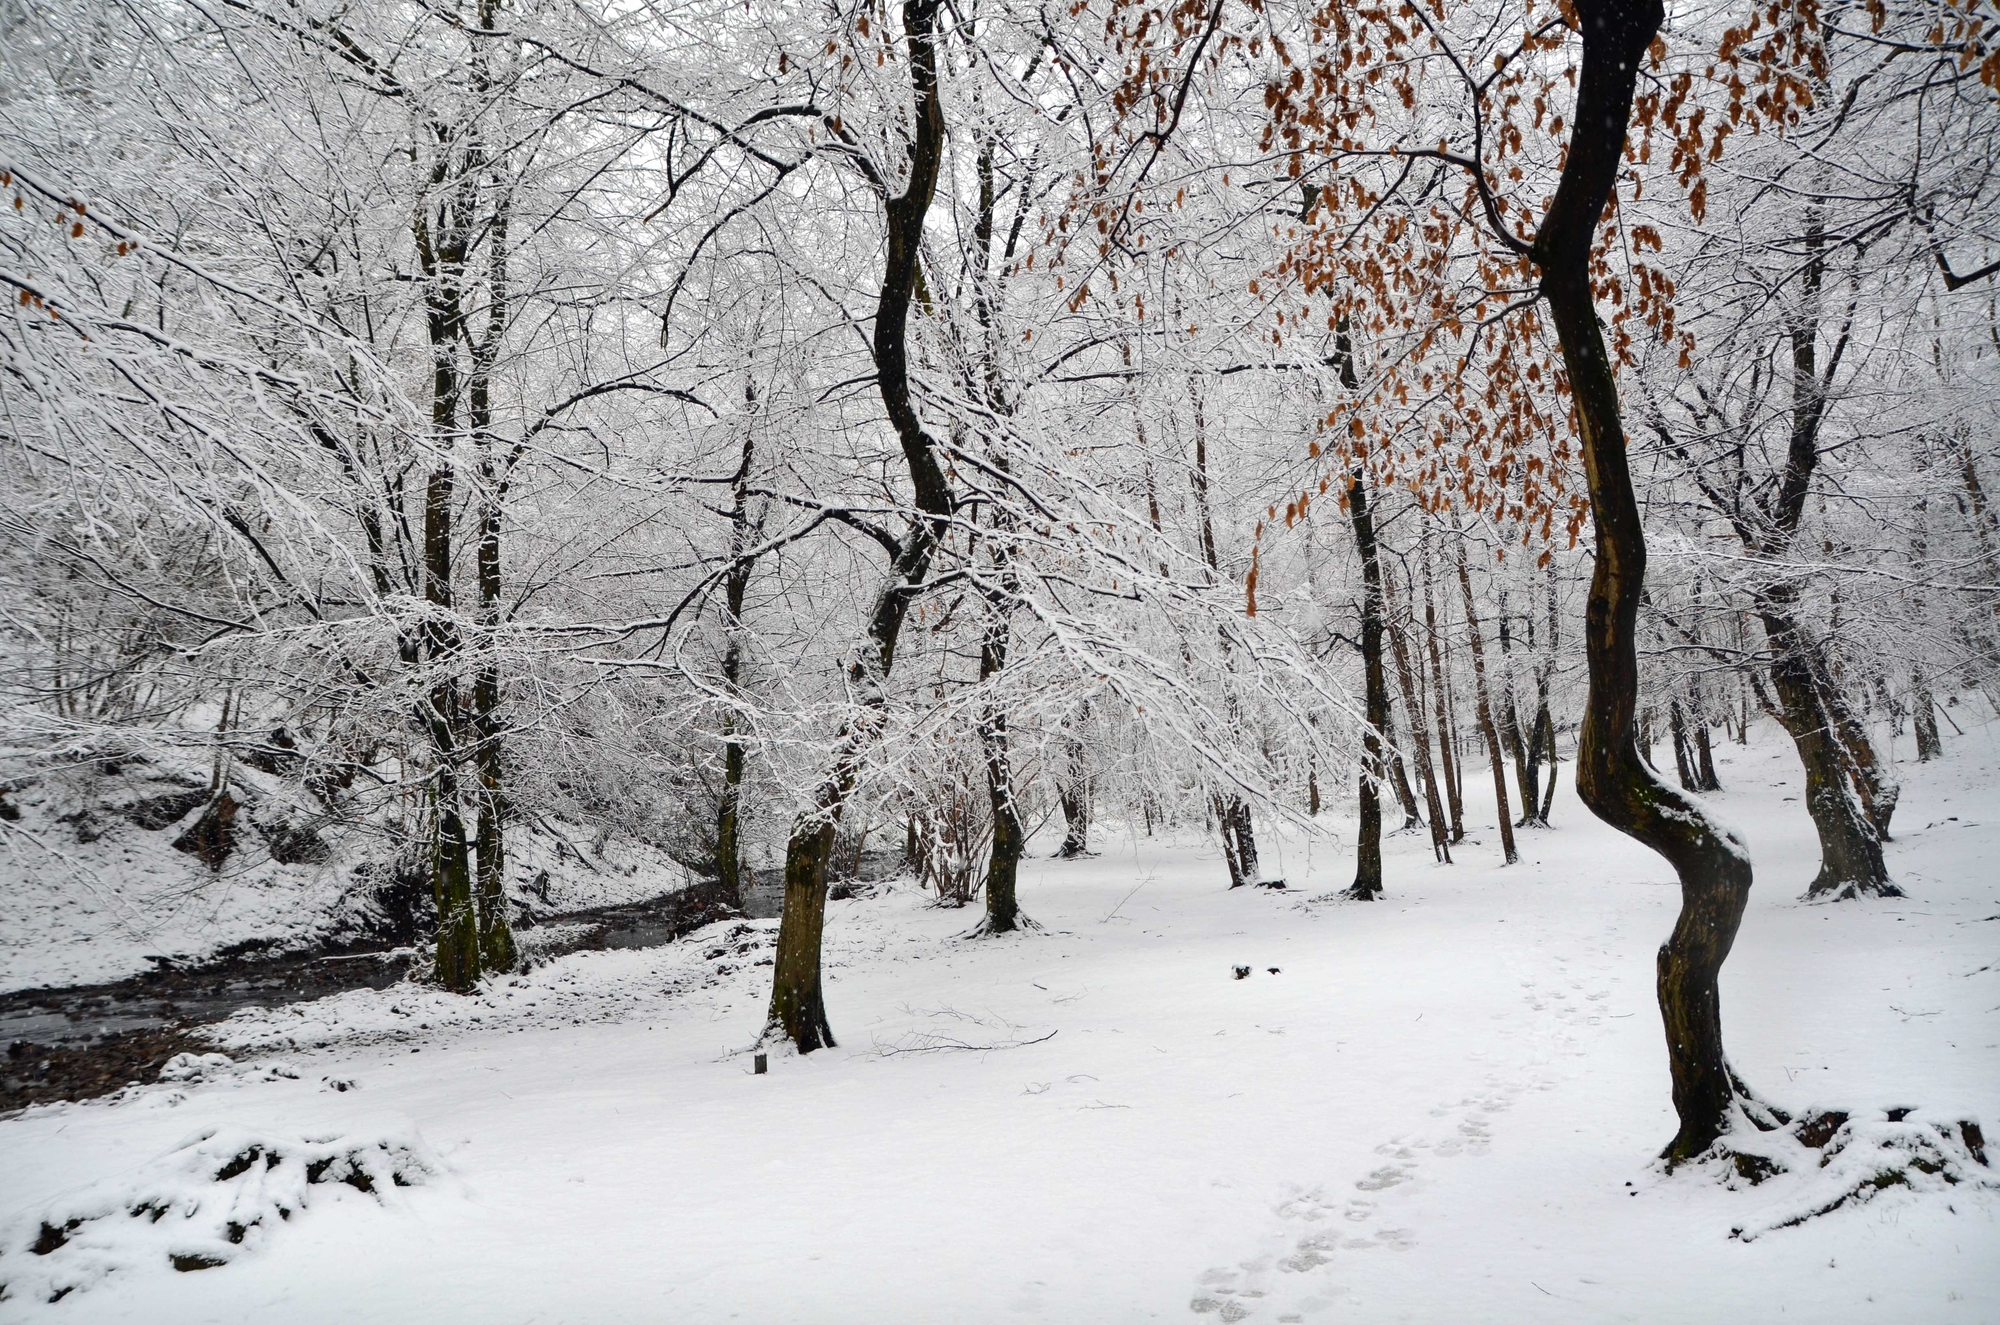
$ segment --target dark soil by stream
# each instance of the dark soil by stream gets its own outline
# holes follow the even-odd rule
[[[134,1082],[154,1082],[162,1064],[179,1052],[212,1052],[197,1028],[224,1020],[240,1009],[308,1001],[359,988],[385,989],[409,975],[425,946],[272,954],[254,944],[197,965],[182,966],[158,957],[155,971],[107,984],[0,993],[0,1114],[45,1101],[90,1099]],[[712,921],[736,914],[720,904],[713,882],[704,882],[640,902],[540,917],[519,927],[525,940],[538,928],[562,926],[567,931],[554,943],[523,942],[542,961],[573,951],[656,947],[667,944]],[[757,869],[745,900],[749,916],[775,916],[782,889],[782,871]],[[886,878],[901,859],[870,851],[856,862],[851,874],[862,880]],[[854,883],[836,883],[836,893]]]
[[[7,1049],[0,1066],[0,1113],[52,1100],[93,1098],[131,1083],[155,1081],[159,1068],[176,1053],[213,1051],[196,1030],[246,1008],[308,1001],[359,988],[385,989],[403,979],[420,957],[416,947],[372,951],[296,953],[273,957],[245,951],[186,968],[163,961],[151,972],[108,984],[0,993],[0,1041]],[[634,904],[548,916],[523,928],[524,936],[543,926],[591,926],[537,950],[542,960],[580,949],[659,947],[722,915],[710,888],[699,885]]]

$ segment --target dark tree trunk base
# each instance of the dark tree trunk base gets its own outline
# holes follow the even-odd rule
[[[1860,879],[1831,876],[1823,867],[1821,872],[1801,897],[1800,901],[1813,902],[1854,900],[1866,897],[1899,898],[1909,895],[1901,887],[1886,879]]]
[[[785,871],[785,893],[774,962],[774,985],[767,1027],[759,1043],[781,1033],[803,1054],[836,1044],[824,1007],[820,958],[827,890],[827,869],[836,836],[836,823],[829,821],[816,825],[800,824],[788,844]]]
[[[1014,914],[1011,922],[1004,927],[997,925],[991,915],[985,916],[969,930],[955,937],[960,941],[998,937],[1011,934],[1041,934],[1047,932],[1045,927],[1017,910]]]

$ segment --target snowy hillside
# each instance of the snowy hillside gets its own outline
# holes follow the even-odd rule
[[[217,870],[180,845],[210,799],[206,769],[192,763],[167,764],[127,756],[16,780],[4,800],[14,816],[0,830],[0,991],[104,982],[152,970],[158,957],[189,966],[230,951],[277,952],[410,941],[408,930],[431,912],[427,880],[397,881],[399,841],[378,815],[363,819],[329,817],[324,806],[289,782],[239,765],[230,773],[231,796],[242,803],[233,826],[233,850]],[[686,881],[687,873],[657,850],[611,836],[588,854],[539,826],[521,825],[513,836],[510,890],[520,913],[537,915],[611,905],[674,890]]]
[[[1563,785],[1552,831],[1522,831],[1523,864],[1496,869],[1490,817],[1446,868],[1418,835],[1390,838],[1388,897],[1372,906],[1329,898],[1352,867],[1342,848],[1285,843],[1290,890],[1223,890],[1212,850],[1106,837],[1094,861],[1033,861],[1021,895],[1046,932],[977,943],[954,939],[973,918],[903,890],[828,905],[829,1010],[840,1047],[753,1073],[744,1049],[762,1028],[774,922],[724,922],[665,949],[574,954],[467,1000],[411,985],[237,1017],[218,1036],[230,1057],[111,1101],[37,1109],[0,1127],[10,1222],[0,1281],[60,1271],[67,1248],[38,1259],[25,1246],[91,1183],[151,1191],[187,1137],[392,1139],[434,1149],[449,1177],[379,1201],[323,1199],[219,1252],[228,1263],[196,1274],[169,1269],[151,1224],[98,1238],[70,1301],[7,1300],[8,1319],[151,1322],[250,1319],[984,1321],[1988,1321],[2000,1313],[2000,1193],[1971,1184],[1893,1187],[1799,1227],[1762,1231],[1839,1188],[1814,1169],[1741,1190],[1648,1165],[1673,1128],[1651,963],[1679,902],[1664,866],[1588,818]],[[1722,989],[1734,1064],[1754,1087],[1783,1107],[1836,1106],[1891,1132],[1882,1109],[1916,1107],[1909,1120],[2000,1117],[1999,926],[2000,756],[1987,728],[1938,765],[1910,766],[1892,864],[1908,899],[1812,906],[1795,901],[1817,863],[1787,746],[1722,747],[1720,808],[1749,836],[1759,881]]]

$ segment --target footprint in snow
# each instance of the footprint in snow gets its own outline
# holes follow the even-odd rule
[[[1386,1226],[1384,1200],[1392,1208],[1417,1188],[1422,1165],[1429,1159],[1484,1155],[1491,1147],[1491,1117],[1510,1110],[1521,1092],[1556,1089],[1552,1058],[1583,1053],[1575,1031],[1601,1021],[1597,1014],[1610,989],[1587,990],[1559,961],[1557,975],[1568,988],[1547,987],[1534,977],[1520,980],[1523,1002],[1536,1012],[1553,1011],[1553,1016],[1538,1020],[1547,1044],[1520,1065],[1521,1075],[1513,1079],[1488,1077],[1487,1089],[1427,1111],[1439,1126],[1428,1134],[1410,1133],[1392,1137],[1374,1149],[1386,1162],[1352,1183],[1361,1194],[1341,1202],[1327,1200],[1320,1189],[1295,1190],[1274,1209],[1279,1223],[1264,1240],[1271,1253],[1232,1267],[1214,1267],[1199,1276],[1190,1303],[1191,1312],[1233,1322],[1268,1313],[1280,1325],[1302,1325],[1328,1309],[1345,1290],[1326,1281],[1326,1269],[1342,1256],[1376,1250],[1406,1251],[1417,1243],[1416,1230]],[[1594,985],[1604,973],[1593,970],[1587,978]]]

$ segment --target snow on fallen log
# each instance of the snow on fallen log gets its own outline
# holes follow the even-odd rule
[[[388,1210],[403,1208],[401,1189],[439,1183],[447,1177],[444,1165],[413,1127],[329,1137],[282,1136],[232,1127],[201,1131],[142,1167],[61,1196],[39,1210],[25,1212],[0,1230],[0,1302],[57,1301],[119,1275],[213,1269],[265,1247],[290,1222],[331,1202],[363,1201]]]

